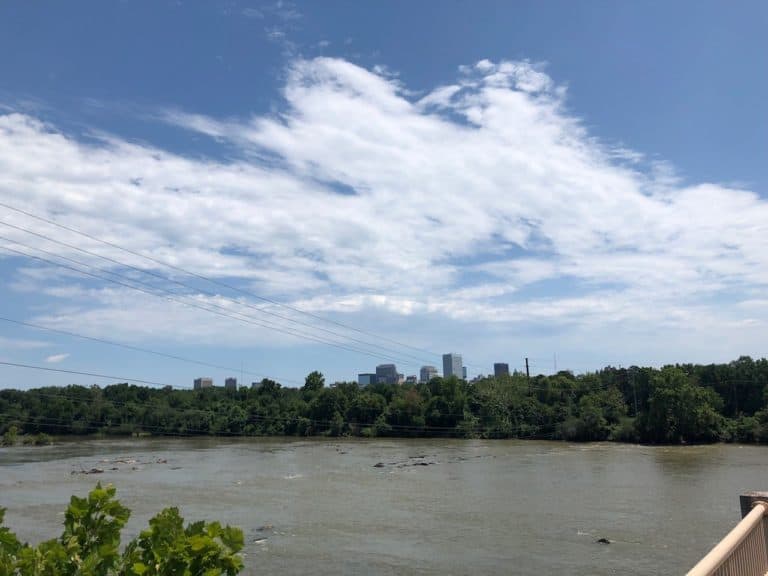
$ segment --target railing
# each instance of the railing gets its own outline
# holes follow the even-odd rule
[[[693,568],[688,572],[687,576],[768,576],[768,493],[753,492],[741,496],[742,513],[743,518],[723,540],[719,543]]]

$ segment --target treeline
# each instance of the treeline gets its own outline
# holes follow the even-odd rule
[[[743,357],[727,364],[669,366],[662,368],[605,368],[597,372],[577,375],[567,371],[528,378],[521,374],[468,382],[452,378],[436,378],[424,385],[375,385],[362,388],[355,383],[337,383],[327,386],[320,372],[309,373],[302,388],[289,388],[267,378],[255,387],[236,390],[212,388],[197,391],[153,388],[124,384],[96,387],[76,386],[0,391],[0,435],[10,436],[103,434],[108,435],[228,435],[454,437],[562,439],[576,441],[606,440],[647,443],[768,442],[768,361]]]

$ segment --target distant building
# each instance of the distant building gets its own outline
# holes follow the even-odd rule
[[[358,382],[359,386],[367,386],[372,385],[378,383],[378,379],[377,374],[373,373],[359,373],[358,376]]]
[[[213,387],[213,379],[208,377],[202,377],[194,379],[194,384],[193,386],[194,390],[201,390],[201,389]]]
[[[438,376],[437,368],[433,366],[426,365],[421,367],[420,372],[420,383],[428,383],[432,379]]]
[[[494,363],[494,376],[497,378],[508,376],[510,375],[508,363]]]
[[[225,379],[225,389],[230,390],[237,390],[237,379],[233,377],[229,377]]]
[[[384,364],[376,366],[376,375],[378,383],[391,384],[398,384],[400,375],[397,371],[396,365],[392,364]]]
[[[459,378],[463,378],[463,364],[461,355],[456,353],[450,353],[442,355],[443,365],[443,375],[446,379],[452,376]]]
[[[402,373],[398,373],[397,376],[397,384],[401,385],[405,382],[405,378],[403,374]]]
[[[465,367],[464,365],[462,368],[462,378],[465,380],[467,380],[468,376],[466,375],[468,374],[466,365]]]
[[[418,380],[416,375],[410,375],[405,379],[405,383],[408,384],[417,384]]]

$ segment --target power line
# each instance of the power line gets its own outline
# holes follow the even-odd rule
[[[13,413],[0,413],[0,419],[4,419],[12,423],[49,426],[61,429],[80,430],[82,426],[86,431],[98,431],[124,428],[126,424],[102,425],[92,421],[87,421],[81,426],[67,418],[40,417],[35,419],[25,419],[15,418]],[[264,437],[264,433],[243,431],[238,432],[218,431],[212,433],[210,429],[184,427],[184,432],[175,431],[159,425],[144,424],[132,422],[126,425],[138,428],[142,431],[156,431],[157,435],[176,437],[192,437],[204,435],[214,437]],[[532,427],[520,426],[509,430],[505,433],[512,439],[544,439],[558,436],[556,431],[541,434],[539,431],[556,426],[537,425]],[[331,421],[315,420],[297,416],[275,417],[252,416],[245,420],[244,425],[262,422],[302,420],[316,426],[326,427],[335,423]],[[387,424],[390,430],[415,433],[422,432],[459,432],[459,428],[421,425],[395,425]],[[369,427],[371,424],[342,420],[343,424],[356,427]],[[460,429],[478,433],[484,431],[482,427],[477,426]],[[527,435],[515,434],[523,430],[530,431]],[[202,410],[190,409],[186,412],[201,412]],[[210,410],[205,413],[211,414]]]
[[[254,293],[229,284],[166,262],[119,245],[54,221],[10,205],[0,202],[0,206],[13,211],[90,239],[160,265],[224,288],[291,310],[295,312],[363,334],[367,334],[403,347],[426,353],[432,356],[439,356],[431,351],[409,345],[402,342],[351,326],[301,309]]]
[[[149,290],[89,272],[58,262],[38,256],[33,255],[4,245],[1,249],[9,251],[56,266],[71,270],[75,272],[101,280],[113,283],[154,296],[160,296],[170,301],[232,319],[266,328],[294,336],[311,340],[334,347],[380,359],[387,359],[397,361],[403,360],[359,349],[340,343],[330,341],[292,329],[266,324],[264,320],[257,321],[239,312],[232,312],[222,306],[214,304],[208,305],[230,312],[223,313],[201,305],[180,300],[171,296],[159,295]],[[63,259],[73,262],[80,266],[101,271],[98,267],[80,262],[70,258],[39,248],[30,246],[15,240],[0,236],[0,239],[12,242],[26,248],[39,251]],[[153,289],[172,294],[179,294],[165,289],[152,286],[144,282],[113,272],[105,272],[112,275],[121,277],[131,282],[147,285]],[[403,363],[410,365],[407,361]]]
[[[228,314],[218,313],[205,307],[163,295],[166,299],[235,319],[302,338],[313,340],[317,342],[368,355],[377,358],[389,359],[397,362],[401,361],[407,365],[412,363],[401,358],[386,356],[333,341],[293,328],[283,327],[270,320],[256,319],[252,316],[235,311],[215,303],[208,302],[207,306],[223,310]],[[105,280],[126,287],[155,296],[160,296],[150,291],[151,290],[158,290],[165,293],[186,297],[193,296],[153,285],[147,282],[90,264],[47,250],[21,242],[17,240],[0,235],[0,240],[4,240],[32,250],[38,251],[73,263],[79,266],[96,270],[102,274],[107,274],[134,283],[146,286],[149,290],[136,287],[119,281],[79,270],[63,264],[27,254],[8,247],[4,248],[16,253],[75,271],[101,280]],[[250,319],[251,321],[235,318],[232,314]]]
[[[260,313],[276,317],[286,321],[334,335],[361,344],[397,354],[402,354],[416,360],[424,361],[424,359],[404,353],[400,351],[346,335],[337,331],[327,329],[258,307],[246,301],[237,300],[219,295],[166,276],[128,264],[119,260],[90,251],[20,226],[0,221],[0,225],[6,226],[56,244],[75,250],[93,257],[99,258],[128,269],[157,278],[165,282],[169,282],[188,289],[195,291],[212,298],[220,297],[233,303],[253,309]],[[99,269],[104,273],[113,274],[110,270]],[[14,242],[16,240],[0,237],[6,240]],[[32,247],[28,247],[39,250],[39,248]],[[66,257],[58,255],[62,258]]]
[[[73,332],[49,327],[4,317],[0,317],[0,321],[2,321],[34,329],[47,331],[58,334],[122,348],[167,358],[179,361],[191,363],[212,368],[234,372],[239,371],[248,375],[262,378],[266,377],[284,382],[289,382],[295,384],[301,384],[299,381],[272,376],[267,376],[238,368],[231,367],[214,364],[154,350],[81,334]]]
[[[168,386],[168,384],[164,383],[139,379],[93,373],[56,368],[45,367],[12,362],[0,361],[0,365],[27,369],[31,369],[43,371],[81,375],[119,381],[132,382],[156,386]]]

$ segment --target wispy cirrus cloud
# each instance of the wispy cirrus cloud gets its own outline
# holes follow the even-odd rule
[[[45,363],[59,363],[67,359],[71,355],[67,353],[61,353],[59,354],[51,355],[45,358]]]
[[[237,279],[255,290],[318,312],[336,314],[351,321],[384,315],[428,322],[449,319],[459,332],[467,322],[561,327],[564,338],[588,330],[607,342],[618,321],[659,332],[690,326],[696,338],[686,345],[716,347],[707,331],[713,322],[735,337],[744,326],[764,326],[768,316],[761,295],[768,285],[768,201],[751,191],[717,183],[684,183],[665,164],[647,163],[642,153],[597,142],[566,105],[568,92],[535,63],[482,61],[460,68],[455,81],[415,97],[391,72],[369,70],[339,59],[294,60],[287,70],[282,109],[272,115],[227,120],[178,110],[165,112],[162,120],[237,150],[238,159],[229,162],[185,157],[168,150],[111,137],[85,144],[26,113],[0,115],[0,198],[37,212],[64,218],[69,225],[207,275]],[[127,296],[118,308],[111,293],[82,303],[79,320],[99,316],[92,326],[107,326],[109,316],[147,318]],[[18,215],[2,213],[5,221],[37,227]],[[3,230],[4,234],[43,244],[20,233]],[[95,243],[88,249],[117,255]],[[120,253],[134,264],[148,265]]]

